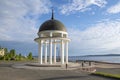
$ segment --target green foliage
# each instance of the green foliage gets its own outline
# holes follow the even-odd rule
[[[92,74],[101,76],[113,78],[120,79],[120,74],[112,74],[101,72],[94,72],[96,73],[92,73]]]
[[[22,57],[21,53],[18,55],[20,61],[22,58]]]
[[[6,48],[4,50],[6,55],[8,53],[8,49]]]
[[[27,57],[30,61],[31,60],[33,59],[32,52],[30,52]]]
[[[13,60],[19,61],[24,60],[33,60],[32,53],[30,52],[27,57],[27,59],[24,55],[23,57],[21,53],[20,54],[16,54],[16,53],[15,49],[11,49],[9,52],[7,48],[5,48],[5,55],[4,56],[0,56],[0,60],[8,60],[6,61]]]
[[[3,56],[0,56],[0,60],[3,60]]]
[[[19,55],[16,55],[15,58],[16,61],[19,61]]]
[[[10,60],[12,58],[8,57],[11,55],[8,53],[3,56],[3,60]]]
[[[15,57],[16,53],[14,49],[11,49],[10,52],[10,57],[13,58]]]

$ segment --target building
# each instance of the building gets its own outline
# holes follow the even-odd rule
[[[41,64],[57,64],[58,62],[62,64],[68,64],[68,42],[71,40],[68,38],[68,34],[66,29],[64,25],[59,21],[55,19],[54,18],[54,14],[52,9],[52,15],[51,19],[44,22],[40,27],[38,33],[38,38],[34,39],[38,44],[39,47],[38,48],[39,55],[38,56],[38,62]],[[60,61],[57,61],[57,57],[56,57],[57,55],[55,54],[59,54],[60,56]],[[57,51],[58,47],[59,49],[60,52]]]
[[[5,54],[4,48],[0,48],[0,56],[4,56]]]

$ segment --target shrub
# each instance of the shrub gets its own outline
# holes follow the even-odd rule
[[[30,61],[31,60],[33,59],[32,53],[30,52],[27,57]]]

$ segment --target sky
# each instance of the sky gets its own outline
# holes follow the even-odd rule
[[[38,55],[38,44],[33,40],[37,37],[38,37],[37,33],[41,24],[47,20],[51,19],[51,10],[53,7],[54,11],[54,18],[57,20],[61,21],[65,26],[67,30],[69,38],[72,40],[69,44],[69,55],[72,56],[90,55],[111,54],[120,54],[120,0],[28,0],[0,0],[0,45],[1,47],[5,47],[9,49],[15,49],[17,53],[22,53],[20,54],[26,55],[30,52],[34,53],[32,54],[34,55]]]

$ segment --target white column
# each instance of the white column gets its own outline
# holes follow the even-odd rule
[[[51,38],[49,41],[49,51],[50,53],[49,58],[50,60],[49,59],[51,65],[52,63],[52,40]],[[52,33],[51,31],[50,36],[52,38]]]
[[[40,63],[40,54],[41,50],[40,49],[41,45],[42,44],[38,43],[38,63]]]
[[[54,63],[56,63],[56,40],[54,40]]]
[[[42,39],[39,44],[39,52],[38,59],[40,60],[38,60],[41,65],[42,63],[42,54],[43,50],[42,41]]]
[[[52,39],[50,39],[49,43],[50,47],[49,45],[50,50],[49,48],[50,52],[49,50],[50,54],[50,58],[49,56],[50,62],[51,65],[52,63]]]
[[[66,64],[68,64],[68,41],[66,41]]]
[[[47,42],[45,42],[45,63],[47,63]]]
[[[64,64],[64,43],[62,39],[61,42],[61,63]]]

